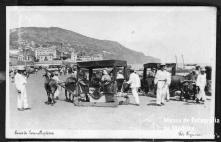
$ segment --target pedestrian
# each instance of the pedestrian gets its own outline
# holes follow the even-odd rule
[[[62,68],[59,68],[60,77],[62,74]]]
[[[119,92],[123,92],[123,88],[121,87],[123,87],[123,83],[125,80],[124,81],[124,76],[122,70],[118,71],[117,74],[116,78],[117,84],[117,91]]]
[[[28,106],[27,95],[27,89],[26,91],[27,79],[25,75],[24,76],[25,68],[22,66],[21,66],[17,68],[17,72],[15,76],[15,86],[17,90],[18,93],[17,98],[17,108],[20,112],[21,111],[30,109],[29,104]]]
[[[69,67],[67,67],[66,70],[66,75],[69,75]]]
[[[130,73],[129,81],[126,82],[129,84],[130,84],[130,89],[131,87],[133,97],[135,98],[135,102],[138,107],[140,104],[138,93],[138,89],[141,85],[139,75],[135,73],[133,69],[132,70],[131,68]]]
[[[158,106],[164,105],[164,101],[167,90],[167,84],[166,86],[167,78],[167,71],[165,69],[166,64],[165,63],[161,63],[160,68],[160,70],[158,70],[155,76],[154,83],[157,87],[157,96],[156,94],[157,98],[156,103]]]
[[[196,76],[198,76],[200,73],[200,66],[196,66],[195,69]]]
[[[72,77],[77,78],[77,71],[76,67],[73,67],[71,75]]]
[[[11,81],[13,83],[14,83],[15,71],[13,68],[10,73]]]
[[[200,69],[200,73],[197,77],[196,84],[199,88],[200,89],[198,94],[197,97],[196,102],[199,103],[199,101],[205,102],[206,98],[205,93],[205,89],[204,91],[206,84],[206,77],[205,68],[204,67]]]
[[[59,98],[59,92],[60,94],[59,90],[59,86],[58,83],[60,83],[60,81],[59,76],[58,78],[59,73],[60,72],[56,71],[55,70],[54,75],[52,78],[53,79],[56,81],[57,85],[57,88],[54,95],[55,99],[58,100]]]

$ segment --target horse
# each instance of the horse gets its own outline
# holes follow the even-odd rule
[[[47,70],[46,72],[43,76],[45,77],[44,87],[46,91],[48,99],[49,100],[44,103],[54,105],[56,103],[55,100],[54,95],[57,89],[58,89],[57,82],[53,79],[52,79],[50,74]]]
[[[76,94],[76,89],[77,79],[76,78],[71,76],[72,77],[69,77],[66,79],[64,89],[65,87],[65,93],[66,101],[69,102],[73,102],[74,101],[74,97],[75,95],[73,94]],[[67,93],[69,92],[69,98],[67,94]]]

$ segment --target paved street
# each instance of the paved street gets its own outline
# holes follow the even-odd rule
[[[31,107],[31,110],[23,111],[17,111],[16,104],[17,106],[17,98],[14,84],[10,82],[9,86],[10,90],[9,96],[10,100],[10,109],[6,111],[10,111],[10,119],[8,119],[12,129],[26,129],[30,128],[35,129],[47,129],[80,130],[104,130],[108,129],[113,130],[151,130],[174,129],[182,127],[188,127],[203,135],[213,131],[213,123],[198,122],[196,119],[210,119],[213,115],[212,99],[207,97],[207,102],[204,104],[196,104],[192,102],[184,102],[178,101],[173,98],[170,102],[166,102],[165,106],[155,106],[155,97],[140,96],[141,106],[136,106],[132,104],[128,105],[120,105],[116,108],[100,107],[78,107],[64,101],[64,90],[63,90],[57,103],[53,106],[47,105],[44,103],[47,98],[46,93],[43,87],[43,80],[42,73],[41,71],[36,74],[30,76],[28,79],[27,91],[28,95],[28,101]],[[187,119],[191,121],[185,123],[179,121],[179,120]],[[131,103],[133,103],[135,99],[131,96]],[[65,76],[61,76],[61,80],[64,80]]]

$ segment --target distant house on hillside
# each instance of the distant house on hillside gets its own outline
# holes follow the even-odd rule
[[[77,54],[73,51],[72,50],[71,57],[71,61],[76,62],[77,62]]]
[[[54,48],[53,47],[49,48],[39,47],[41,48],[36,49],[35,52],[35,58],[38,59],[40,60],[38,61],[50,61],[54,59],[62,57],[61,56],[61,52],[60,52]]]
[[[17,65],[18,61],[18,55],[9,55],[9,65]]]
[[[18,57],[18,61],[34,61],[34,57],[31,52],[24,52],[26,53],[22,52],[19,52]]]
[[[79,56],[77,57],[77,61],[92,61],[103,60],[103,55],[99,54],[95,54],[97,55],[89,56]]]
[[[10,55],[18,55],[20,51],[17,49],[10,49],[9,52]]]
[[[103,55],[101,54],[95,54],[97,55],[93,55],[92,58],[91,56],[92,60],[96,60],[94,61],[99,60],[103,60]]]
[[[53,55],[52,54],[49,54],[45,55],[39,55],[37,59],[39,59],[40,62],[45,61],[52,61],[53,59]]]
[[[78,56],[77,58],[77,62],[82,61],[91,61],[92,60],[91,56]]]

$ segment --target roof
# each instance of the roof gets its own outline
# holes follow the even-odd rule
[[[158,68],[161,63],[147,63],[143,65],[145,69],[146,68]]]
[[[159,67],[161,63],[147,63],[143,65],[145,69],[146,68],[158,68]],[[175,63],[166,63],[166,66],[175,66],[177,64]]]
[[[166,63],[166,66],[169,67],[170,66],[171,67],[176,66],[176,63]]]
[[[197,66],[197,64],[185,64],[185,66]]]
[[[98,61],[94,61],[78,62],[77,65],[78,67],[83,68],[99,68],[112,67],[116,66],[117,67],[123,67],[121,66],[125,67],[127,66],[127,62],[123,60],[102,60]]]

